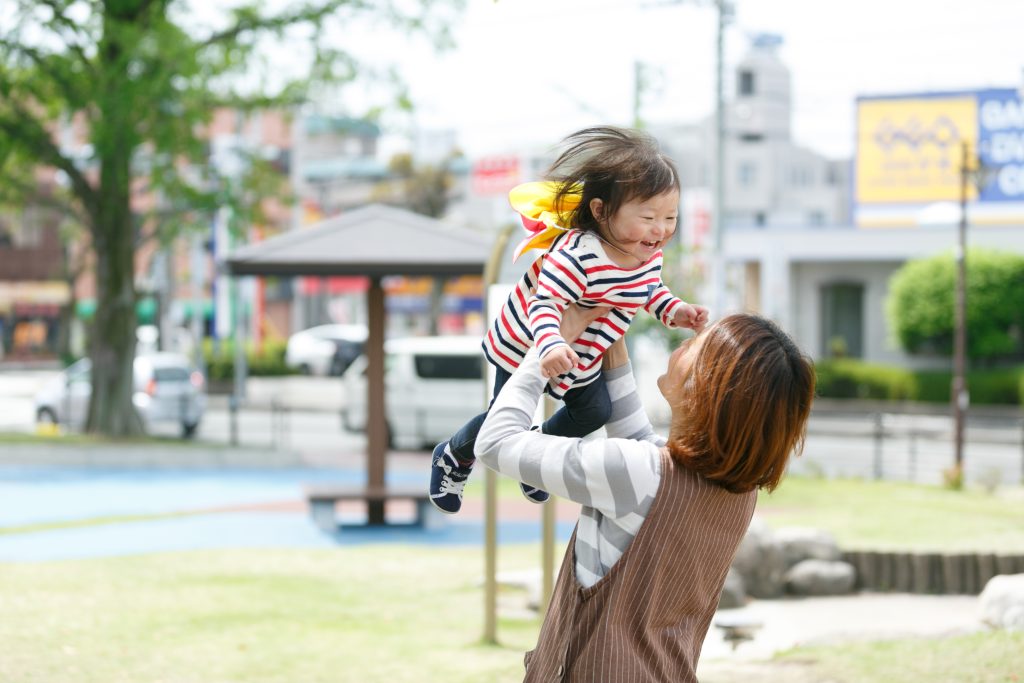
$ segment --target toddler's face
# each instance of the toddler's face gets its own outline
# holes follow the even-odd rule
[[[665,246],[676,230],[678,215],[679,195],[678,191],[673,190],[644,200],[632,199],[623,204],[609,222],[604,224],[602,237],[611,242],[617,247],[644,262]]]

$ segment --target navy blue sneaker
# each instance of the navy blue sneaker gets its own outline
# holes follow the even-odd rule
[[[532,502],[537,504],[541,504],[545,502],[550,498],[550,494],[542,489],[536,488],[524,483],[520,482],[520,487],[521,491],[526,498]]]
[[[433,451],[430,484],[429,488],[430,502],[440,511],[447,514],[453,514],[460,511],[465,483],[472,469],[472,464],[464,465],[460,464],[453,454],[444,452],[449,442],[445,441],[437,445]]]

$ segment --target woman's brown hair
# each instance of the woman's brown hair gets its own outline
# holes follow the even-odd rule
[[[760,488],[771,491],[779,484],[791,453],[802,451],[815,384],[815,378],[812,362],[775,323],[747,313],[725,317],[708,329],[678,393],[678,405],[674,406],[668,450],[680,464],[731,491],[738,493]]]
[[[558,184],[554,207],[562,207],[566,195],[582,191],[582,197],[577,207],[562,217],[564,226],[587,231],[598,231],[598,221],[590,209],[590,201],[595,198],[602,200],[604,217],[614,216],[623,203],[633,199],[646,200],[672,190],[679,191],[680,184],[678,172],[671,159],[662,153],[657,142],[652,136],[637,130],[607,126],[584,129],[571,134],[562,141],[564,149],[548,171],[547,178]]]

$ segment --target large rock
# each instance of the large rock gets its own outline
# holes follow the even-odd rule
[[[734,568],[730,568],[724,584],[718,605],[718,609],[728,609],[741,607],[746,604],[746,593],[742,577]]]
[[[994,627],[1017,630],[1024,630],[1024,574],[999,575],[990,579],[985,586],[979,598],[979,603],[982,621]]]
[[[761,522],[755,519],[751,524],[737,551],[732,566],[742,577],[745,589],[748,595],[758,598],[771,598],[778,597],[783,593],[784,565],[782,551],[771,529]]]
[[[850,593],[853,589],[856,575],[855,568],[849,563],[837,561],[808,559],[801,561],[787,571],[785,575],[785,585],[787,592],[795,595],[808,596],[839,595]]]
[[[829,532],[818,529],[802,527],[787,527],[776,530],[775,537],[780,546],[784,566],[786,570],[805,560],[811,559],[831,561],[841,560],[841,552],[835,539]]]

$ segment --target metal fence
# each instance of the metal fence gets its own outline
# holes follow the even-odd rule
[[[947,472],[954,465],[953,430],[952,418],[943,415],[875,411],[856,413],[827,412],[814,413],[809,424],[807,440],[803,456],[791,462],[791,471],[801,474],[915,482],[933,484],[942,483]],[[1007,415],[968,419],[963,458],[964,482],[990,487],[1024,484],[1024,419]]]

